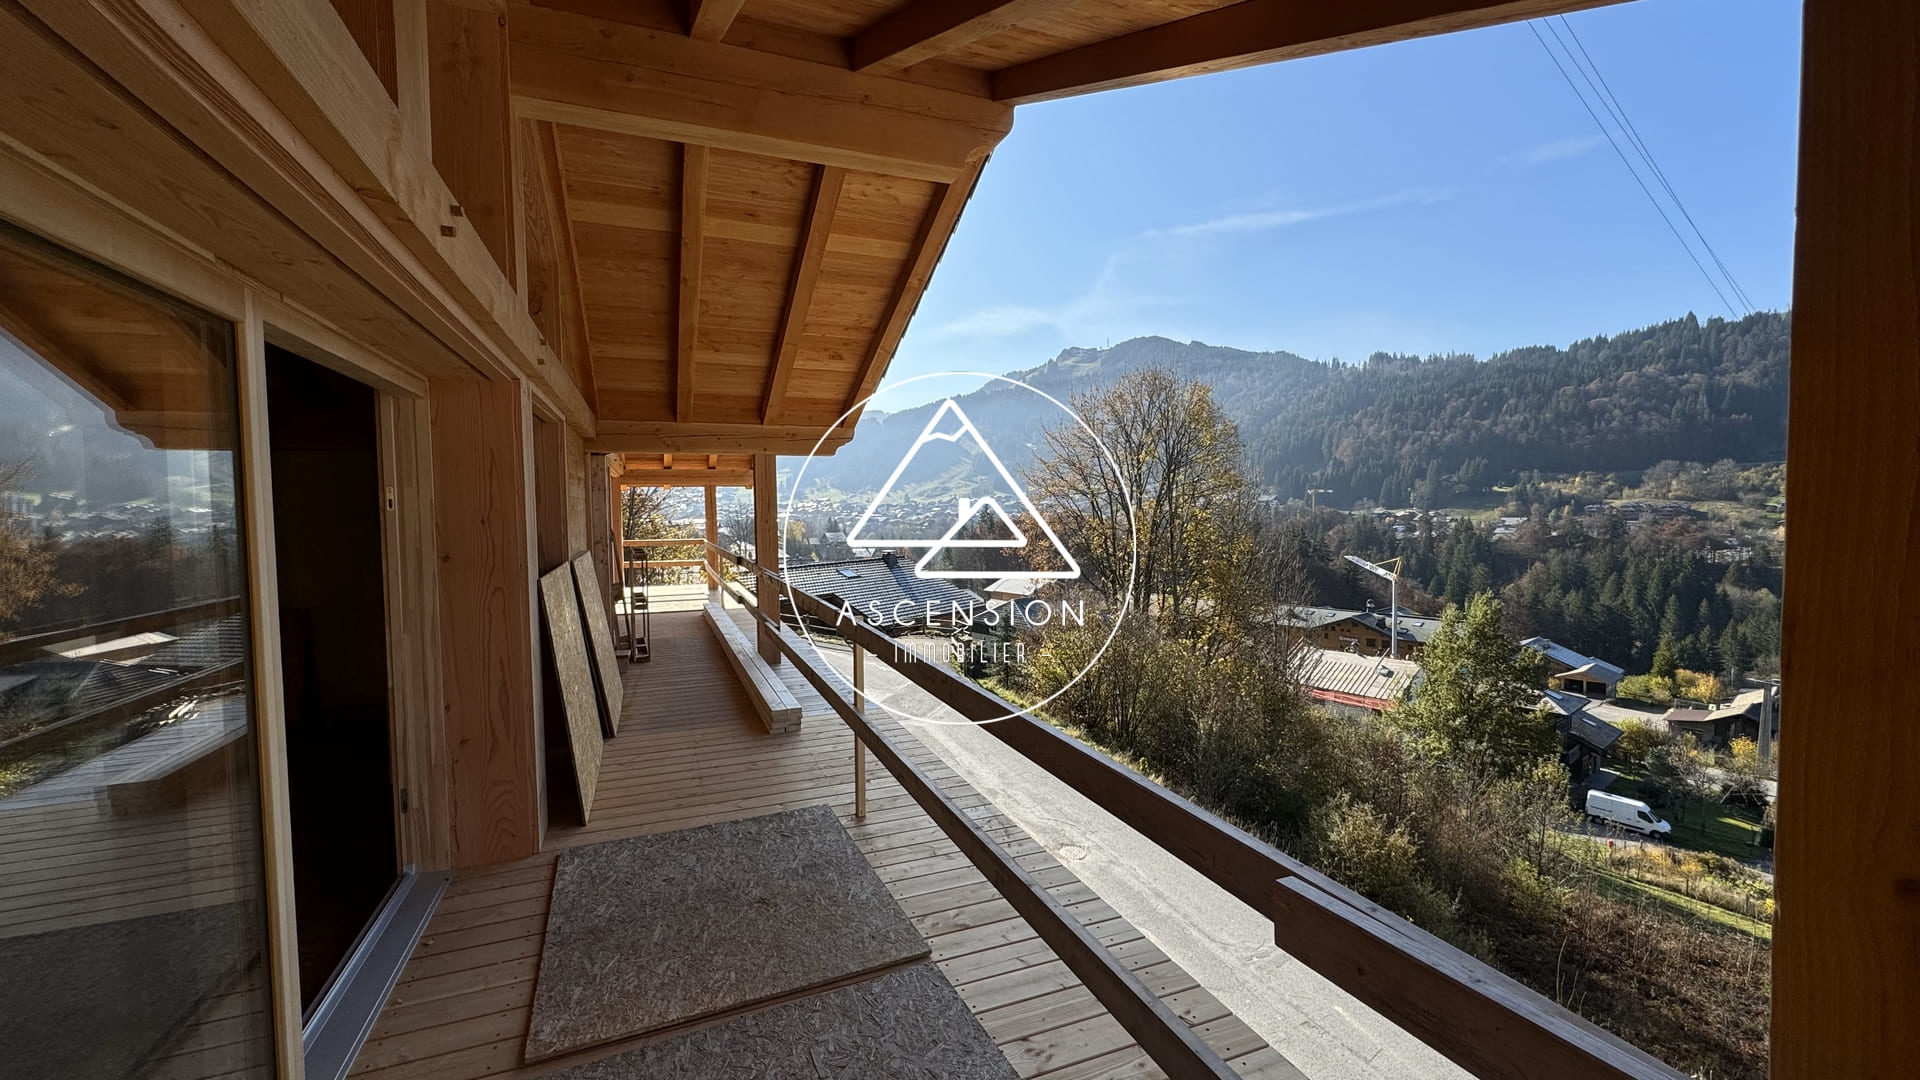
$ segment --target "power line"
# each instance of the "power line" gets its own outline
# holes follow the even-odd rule
[[[1558,20],[1574,44],[1569,48],[1549,21],[1548,28],[1562,48],[1615,120],[1687,223],[1741,304],[1750,313],[1755,309],[1750,299],[1693,218],[1627,113],[1569,21],[1563,14]],[[1574,47],[1585,62],[1584,69],[1573,56]],[[1586,69],[1592,69],[1590,78]]]
[[[1613,132],[1600,118],[1567,71],[1560,58],[1546,42],[1532,20],[1527,22],[1528,27],[1587,112],[1669,229],[1700,273],[1733,317],[1739,317],[1718,283],[1708,271],[1674,224],[1670,216],[1623,151]]]

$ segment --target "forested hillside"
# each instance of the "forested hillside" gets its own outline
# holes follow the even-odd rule
[[[1344,506],[1362,498],[1404,506],[1427,478],[1456,474],[1471,487],[1507,481],[1519,472],[1637,471],[1662,461],[1777,460],[1784,456],[1789,315],[1762,312],[1734,322],[1688,316],[1643,329],[1571,344],[1520,348],[1480,361],[1466,354],[1423,358],[1378,354],[1359,364],[1310,361],[1287,352],[1256,352],[1155,337],[1132,339],[1105,349],[1068,349],[1043,365],[1011,375],[1061,398],[1107,386],[1127,371],[1159,366],[1209,384],[1245,439],[1251,469],[1281,498],[1302,496],[1309,486],[1332,489],[1325,501]],[[1043,406],[1001,384],[962,398],[965,409],[988,431],[1027,430],[1033,443],[1050,417]],[[872,434],[882,430],[905,447],[927,421],[930,406],[871,421],[876,432],[863,431],[862,446],[884,451]],[[1025,464],[1026,447],[1000,447],[1011,468]],[[844,466],[822,462],[825,471],[837,475]]]

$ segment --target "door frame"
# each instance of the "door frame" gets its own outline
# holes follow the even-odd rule
[[[451,828],[433,500],[433,462],[426,379],[416,371],[377,352],[214,258],[199,247],[68,178],[57,165],[0,139],[0,218],[230,322],[234,328],[238,482],[250,626],[252,717],[256,748],[269,983],[276,1077],[306,1080],[293,896],[289,802],[265,372],[265,347],[271,342],[373,387],[377,395],[382,534],[398,878],[421,878],[435,900],[451,865]]]

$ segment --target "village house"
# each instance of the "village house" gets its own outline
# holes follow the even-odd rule
[[[1387,612],[1375,610],[1370,601],[1365,610],[1318,607],[1291,608],[1282,613],[1282,622],[1303,630],[1307,644],[1317,648],[1384,656],[1397,651],[1400,657],[1416,657],[1440,625],[1437,617],[1418,614],[1401,607],[1397,621]],[[1398,650],[1389,648],[1397,629]]]
[[[1691,735],[1703,746],[1715,749],[1727,749],[1735,739],[1742,738],[1758,741],[1766,709],[1765,690],[1755,689],[1739,693],[1728,703],[1708,707],[1678,706],[1669,709],[1661,718],[1674,735]],[[1777,738],[1779,728],[1778,703],[1776,699],[1770,735]]]
[[[1303,651],[1298,679],[1301,686],[1313,699],[1333,712],[1360,715],[1376,715],[1407,699],[1418,685],[1421,670],[1415,661],[1366,656],[1342,649],[1308,648]]]
[[[1548,663],[1548,688],[1581,695],[1596,700],[1610,699],[1624,674],[1622,669],[1608,662],[1587,656],[1544,637],[1537,636],[1522,640],[1521,645],[1545,655]]]

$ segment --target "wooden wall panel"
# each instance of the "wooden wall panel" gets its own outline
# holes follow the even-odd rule
[[[1912,737],[1911,669],[1920,658],[1920,623],[1896,617],[1880,633],[1853,638],[1832,633],[1832,611],[1849,598],[1870,597],[1889,611],[1908,611],[1920,598],[1920,197],[1920,7],[1891,0],[1806,0],[1789,439],[1795,499],[1787,530],[1782,653],[1786,720],[1781,740],[1776,867],[1778,913],[1773,940],[1772,1075],[1778,1080],[1912,1076],[1920,1052],[1920,818],[1920,742]]]
[[[567,532],[567,507],[566,430],[563,424],[536,418],[533,423],[533,434],[536,571],[543,575],[567,562],[571,555]]]
[[[432,479],[431,410],[427,399],[382,393],[379,406],[382,485],[389,489],[387,541],[385,548],[389,671],[395,712],[393,730],[399,851],[402,862],[424,871],[448,869],[452,864],[445,704],[441,655],[439,578]]]
[[[397,103],[399,99],[395,31],[395,0],[331,0],[332,5],[391,98]]]
[[[523,389],[516,383],[435,379],[430,385],[437,545],[440,559],[441,655],[446,704],[454,865],[473,866],[525,857],[540,850],[544,810],[542,735],[539,718],[534,587],[530,421]]]
[[[472,0],[429,0],[427,16],[432,162],[458,202],[462,213],[510,281],[515,275],[511,99],[508,83],[507,32],[504,6]]]

